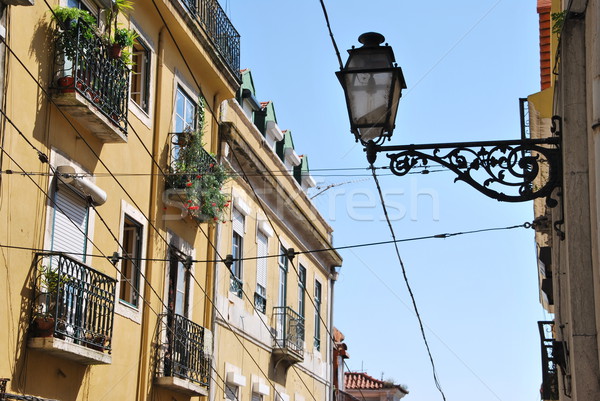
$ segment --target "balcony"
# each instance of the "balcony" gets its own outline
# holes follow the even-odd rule
[[[212,349],[212,343],[211,334],[208,330],[180,315],[172,313],[164,313],[159,316],[159,328],[157,332],[157,339],[155,379],[156,384],[192,396],[207,396],[209,387]]]
[[[217,0],[172,0],[175,6],[183,5],[185,15],[191,23],[191,28],[195,31],[198,29],[196,25],[203,31],[224,61],[231,74],[241,83],[240,62],[240,36],[235,28],[220,5]],[[196,32],[201,42],[203,37]]]
[[[304,318],[288,307],[273,307],[273,317],[276,327],[276,337],[274,343],[273,353],[278,360],[286,361],[289,365],[303,361],[304,347]]]
[[[82,19],[66,30],[59,30],[56,37],[55,75],[57,79],[54,89],[54,102],[63,110],[92,132],[103,142],[127,142],[127,129],[129,81],[129,68],[121,58],[111,56],[110,47],[104,39],[97,35],[95,29],[86,24]]]
[[[165,184],[165,203],[178,208],[182,210],[182,215],[190,215],[201,222],[212,222],[221,220],[224,211],[229,205],[228,197],[220,191],[228,176],[224,167],[218,163],[214,157],[203,148],[200,134],[195,132],[170,133],[171,141],[171,152],[170,157],[171,163]]]
[[[542,374],[541,399],[545,401],[554,400],[559,400],[558,383],[558,367],[564,359],[562,347],[560,346],[561,342],[555,341],[553,332],[554,326],[554,322],[550,321],[539,321],[538,324],[541,340]]]
[[[87,266],[81,262],[60,253],[38,253],[36,257],[35,266],[37,267],[32,319],[30,331],[29,347],[88,365],[111,363],[111,344],[114,314],[116,280]]]
[[[266,311],[266,305],[267,301],[265,297],[257,292],[255,292],[254,297],[254,302],[256,310],[264,314]]]

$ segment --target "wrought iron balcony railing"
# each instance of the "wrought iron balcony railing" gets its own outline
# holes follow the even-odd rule
[[[217,0],[181,0],[190,16],[195,21],[202,27],[208,37],[210,38],[231,71],[238,79],[241,79],[240,70],[240,36],[220,5]]]
[[[234,293],[236,295],[240,298],[244,297],[243,296],[243,282],[237,277],[233,275],[230,275],[230,292]]]
[[[289,307],[273,307],[273,317],[275,321],[277,335],[275,341],[275,348],[290,351],[302,358],[303,358],[304,346],[304,335],[305,333],[304,318]]]
[[[110,47],[106,40],[96,34],[95,29],[80,19],[77,24],[62,31],[58,38],[67,37],[67,45],[60,46],[65,40],[57,40],[57,50],[55,60],[58,91],[62,93],[71,93],[76,92],[84,97],[104,116],[126,136],[127,130],[129,79],[130,69],[121,58],[111,56]]]
[[[182,316],[174,313],[164,313],[159,316],[159,329],[157,333],[157,364],[156,373],[157,377],[173,377],[189,381],[197,385],[208,388],[210,380],[211,353],[212,342],[209,337],[209,331],[201,326]]]
[[[265,297],[257,292],[255,292],[254,297],[254,303],[257,310],[263,313],[267,312],[266,311],[266,305],[267,301]]]
[[[70,257],[60,253],[38,253],[36,257],[37,277],[36,275],[34,307],[31,332],[33,337],[54,337],[67,340],[100,351],[110,351],[113,328],[115,297],[116,280]]]
[[[170,153],[171,165],[171,174],[167,175],[166,185],[167,189],[182,189],[186,188],[187,184],[200,175],[212,172],[218,164],[215,158],[201,146],[188,146],[190,141],[198,140],[191,133],[185,132],[183,133],[170,133],[171,143]]]
[[[555,341],[553,332],[554,322],[550,321],[539,321],[538,326],[541,339],[542,374],[541,399],[545,401],[548,400],[559,400],[558,383],[558,367],[561,360],[564,360],[560,354],[561,348],[556,346],[557,342]]]

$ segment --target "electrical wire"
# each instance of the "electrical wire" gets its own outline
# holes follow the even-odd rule
[[[510,230],[518,228],[533,228],[533,223],[526,222],[522,224],[502,227],[497,227],[464,231],[451,233],[444,233],[425,236],[414,237],[383,241],[341,246],[302,251],[295,251],[290,254],[296,255],[335,251],[396,243],[408,242],[432,239],[445,239],[457,236],[504,230]],[[244,261],[274,258],[288,255],[291,253],[279,254],[280,253],[263,256],[251,256],[229,259],[233,261]],[[5,248],[41,252],[51,252],[53,251],[43,249],[4,244],[0,244],[0,248]],[[62,253],[73,256],[80,256],[104,258],[111,259],[105,255],[85,253],[67,252]],[[225,259],[200,260],[192,259],[191,263],[225,263]],[[167,262],[171,259],[165,258],[140,258],[137,260],[160,262]]]
[[[401,268],[405,284],[409,293],[415,314],[418,321],[420,330],[430,361],[435,385],[441,395],[443,400],[446,401],[446,397],[444,392],[438,379],[435,363],[432,355],[423,324],[416,302],[416,300],[409,282],[405,266],[400,254],[397,242],[394,242],[395,251]],[[393,239],[396,240],[395,233],[389,217],[380,184],[375,170],[372,171],[374,181],[376,185],[380,198],[380,202],[391,234]]]

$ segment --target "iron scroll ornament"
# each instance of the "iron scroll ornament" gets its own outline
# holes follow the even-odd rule
[[[526,139],[507,141],[490,141],[421,145],[391,146],[369,145],[366,150],[369,158],[369,153],[390,152],[386,154],[390,161],[390,169],[393,174],[400,176],[406,175],[415,167],[427,167],[430,161],[442,165],[456,174],[455,181],[463,181],[490,198],[507,202],[521,202],[545,197],[548,207],[555,207],[558,203],[552,196],[553,190],[561,185],[562,167],[562,159],[560,143],[560,120],[553,117],[553,131],[556,136],[540,139]],[[502,192],[496,188],[506,189],[509,193]]]

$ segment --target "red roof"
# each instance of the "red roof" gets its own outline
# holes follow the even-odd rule
[[[355,372],[345,372],[345,390],[368,390],[372,389],[395,388],[399,389],[402,393],[408,394],[408,391],[401,386],[392,384],[388,382],[381,381],[374,378],[365,373]]]

